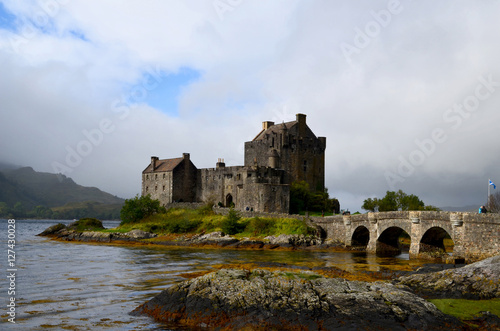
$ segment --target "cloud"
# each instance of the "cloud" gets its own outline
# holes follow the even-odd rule
[[[440,1],[360,1],[355,3],[291,1],[256,2],[244,1],[130,1],[125,5],[110,1],[89,2],[53,0],[44,2],[28,1],[3,1],[0,13],[0,100],[2,108],[0,126],[0,159],[52,172],[56,162],[71,169],[67,174],[83,185],[96,186],[127,199],[140,191],[140,173],[154,154],[162,158],[176,157],[188,151],[198,167],[212,167],[219,156],[229,165],[243,164],[243,142],[250,140],[259,132],[262,120],[289,121],[299,112],[308,114],[307,121],[317,136],[327,136],[326,177],[330,194],[340,199],[342,207],[358,210],[366,197],[383,196],[387,190],[400,188],[410,194],[418,194],[428,205],[457,205],[484,204],[488,178],[498,178],[499,140],[500,71],[496,63],[500,55],[498,14],[500,5],[495,2]],[[68,166],[69,154],[79,149],[81,161]],[[391,188],[388,172],[400,177]],[[401,171],[406,161],[414,170]],[[184,70],[194,75],[178,76]],[[482,86],[480,97],[476,96],[478,86]],[[442,134],[436,142],[436,129]]]

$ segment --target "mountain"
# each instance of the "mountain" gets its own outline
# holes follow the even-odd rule
[[[14,168],[10,167],[2,167],[0,171],[0,203],[4,202],[3,207],[9,209],[11,213],[15,216],[17,207],[17,214],[25,213],[30,216],[37,216],[35,210],[37,207],[40,214],[43,209],[45,216],[59,216],[63,218],[76,218],[75,215],[85,217],[86,209],[91,214],[87,217],[94,217],[105,210],[107,216],[113,215],[115,219],[125,200],[104,192],[95,187],[86,187],[76,184],[72,179],[62,175],[41,172],[37,172],[31,167]],[[58,215],[53,215],[54,210],[58,212]],[[73,215],[72,211],[79,211]]]

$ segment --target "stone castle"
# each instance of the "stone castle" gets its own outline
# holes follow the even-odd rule
[[[244,166],[226,166],[223,159],[219,159],[215,168],[199,169],[191,162],[189,153],[184,153],[182,157],[162,160],[155,156],[151,157],[151,162],[142,173],[142,195],[148,195],[165,205],[175,202],[202,202],[213,201],[227,207],[233,205],[238,210],[251,210],[259,212],[269,212],[288,213],[290,205],[290,184],[296,181],[306,181],[312,191],[323,191],[325,178],[325,159],[326,137],[316,137],[306,123],[306,115],[297,113],[295,121],[278,124],[268,121],[263,122],[263,128],[253,140],[245,143]]]

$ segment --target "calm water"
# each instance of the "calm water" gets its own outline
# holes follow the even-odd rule
[[[280,262],[309,266],[336,266],[349,271],[362,270],[379,270],[419,263],[408,259],[407,254],[394,258],[381,258],[364,253],[259,251],[237,250],[223,250],[153,247],[129,247],[91,244],[55,242],[35,235],[59,221],[49,220],[16,220],[16,310],[16,325],[8,323],[7,305],[11,296],[8,292],[9,283],[6,276],[0,278],[0,329],[33,330],[169,330],[169,328],[156,323],[147,317],[131,317],[128,313],[170,285],[185,280],[180,274],[196,271],[211,270],[213,265],[227,263],[260,262]],[[0,267],[3,275],[8,275],[7,250],[8,229],[7,220],[0,220]],[[116,227],[118,222],[104,222],[105,227]]]

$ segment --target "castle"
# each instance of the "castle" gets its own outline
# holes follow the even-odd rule
[[[296,181],[306,181],[312,191],[323,191],[325,178],[324,173],[326,137],[316,137],[306,123],[306,115],[297,113],[295,121],[278,124],[270,121],[263,122],[263,128],[253,140],[245,143],[244,165],[226,167],[223,159],[219,159],[215,168],[199,169],[191,162],[189,153],[184,153],[182,157],[162,160],[155,156],[151,157],[151,162],[142,173],[142,196],[149,195],[164,205],[174,202],[200,202],[213,201],[227,207],[233,205],[238,210],[250,210],[264,212],[288,213],[290,206],[290,184]]]

